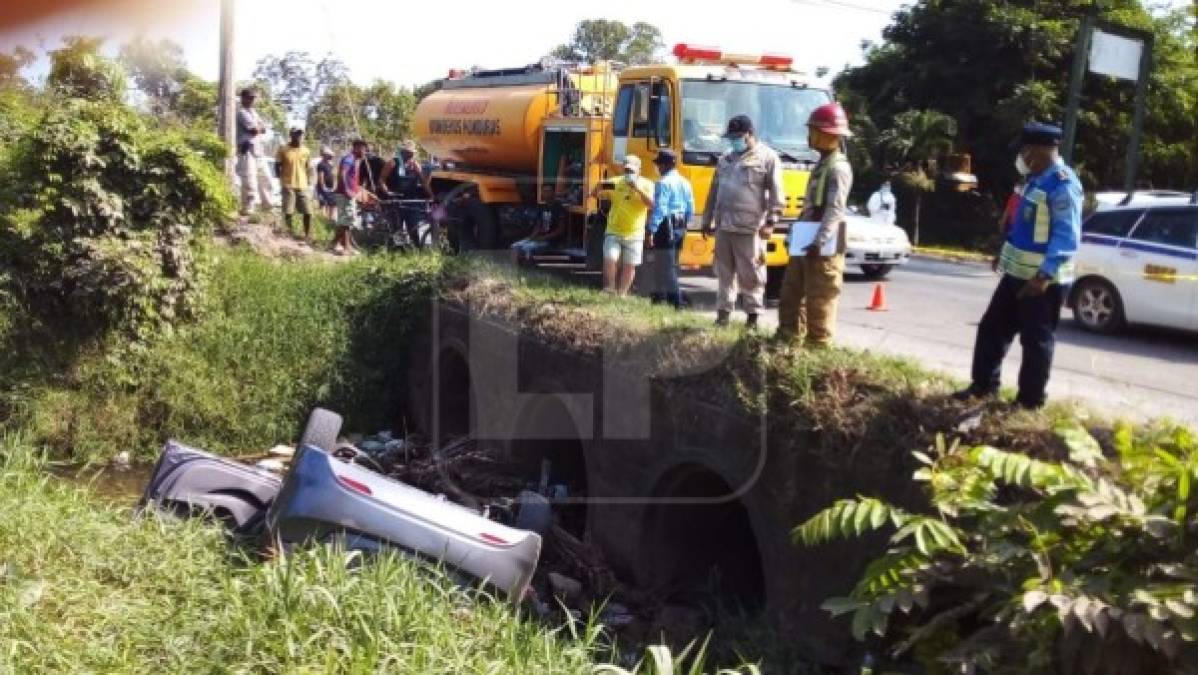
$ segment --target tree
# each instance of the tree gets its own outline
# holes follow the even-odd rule
[[[891,128],[897,115],[910,110],[937,110],[957,120],[961,147],[971,153],[983,189],[1004,195],[1014,180],[1011,148],[1023,123],[1030,119],[1061,120],[1080,16],[1091,1],[1041,2],[1034,0],[919,0],[895,13],[880,45],[866,45],[865,64],[842,71],[836,80],[836,90],[855,92],[880,128]],[[1198,75],[1192,29],[1181,12],[1153,18],[1139,0],[1107,0],[1101,3],[1100,18],[1114,23],[1152,30],[1156,34],[1155,67],[1149,87],[1142,176],[1159,185],[1191,185],[1198,182],[1198,154],[1193,141],[1198,135]],[[1128,83],[1095,76],[1087,76],[1075,152],[1084,181],[1090,188],[1120,183],[1132,109],[1133,87]]]
[[[881,133],[878,138],[883,154],[883,163],[898,162],[902,164],[911,164],[926,172],[932,167],[935,161],[952,150],[954,140],[957,134],[957,123],[950,117],[934,110],[912,110],[901,113],[895,117],[892,126]]]
[[[268,55],[257,62],[253,76],[255,80],[271,93],[272,97],[286,112],[290,120],[304,120],[309,110],[333,85],[348,81],[348,69],[343,62],[329,56],[318,62],[306,51],[289,51],[281,57]]]
[[[155,42],[140,35],[119,50],[119,61],[130,75],[137,88],[146,96],[151,113],[161,117],[177,111],[180,96],[187,80],[192,76],[187,69],[183,57],[182,47],[166,38]]]
[[[549,56],[566,61],[591,62],[602,60],[620,61],[632,64],[645,64],[660,60],[660,51],[663,46],[660,30],[648,23],[639,22],[629,26],[619,21],[604,19],[588,19],[579,22],[569,43],[560,45],[551,52]]]
[[[122,101],[124,96],[126,83],[125,74],[119,64],[101,55],[99,51],[104,38],[78,36],[63,37],[63,47],[50,51],[51,68],[47,78],[47,88],[61,95],[100,101]]]
[[[307,125],[309,138],[331,145],[344,145],[354,138],[362,137],[386,151],[409,137],[411,117],[416,107],[416,97],[410,89],[377,79],[371,86],[363,88],[348,81],[333,86],[308,110]]]
[[[0,52],[0,89],[15,88],[27,89],[30,84],[21,76],[20,71],[34,61],[35,57],[32,51],[22,46],[18,45],[9,53]]]

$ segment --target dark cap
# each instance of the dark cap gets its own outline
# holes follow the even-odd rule
[[[1062,128],[1049,124],[1036,122],[1032,122],[1025,125],[1022,131],[1020,139],[1021,145],[1044,146],[1059,146],[1062,136]]]
[[[668,148],[660,148],[654,160],[653,159],[654,164],[665,165],[673,165],[677,163],[677,157],[673,150]]]
[[[301,135],[305,133],[304,129],[297,127],[292,127],[289,132],[291,136]]]
[[[746,115],[741,114],[733,117],[729,120],[726,131],[724,135],[725,138],[754,132],[754,128],[752,120]]]
[[[257,92],[253,89],[248,87],[243,89],[238,93],[242,97],[257,97]]]

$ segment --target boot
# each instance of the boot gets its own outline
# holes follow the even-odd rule
[[[759,314],[748,314],[746,321],[746,329],[752,331],[756,331],[758,326],[758,322]]]
[[[728,325],[730,317],[730,312],[726,311],[717,311],[717,317],[715,323],[716,327],[724,327]]]

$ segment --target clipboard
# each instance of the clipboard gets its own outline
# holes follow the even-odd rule
[[[805,256],[805,249],[813,243],[822,223],[817,221],[795,221],[790,226],[788,238],[788,251],[790,256]],[[821,256],[827,257],[837,255],[838,233],[835,228],[820,252]]]

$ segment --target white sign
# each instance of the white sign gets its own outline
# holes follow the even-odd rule
[[[1117,35],[1099,30],[1095,30],[1092,36],[1089,64],[1090,71],[1096,73],[1133,81],[1138,81],[1141,60],[1145,44],[1140,40]]]
[[[789,231],[789,254],[795,257],[805,255],[805,249],[813,244],[822,223],[816,221],[797,221],[791,224]],[[821,250],[820,255],[826,257],[835,255],[837,251],[837,237],[834,230],[832,234]]]

